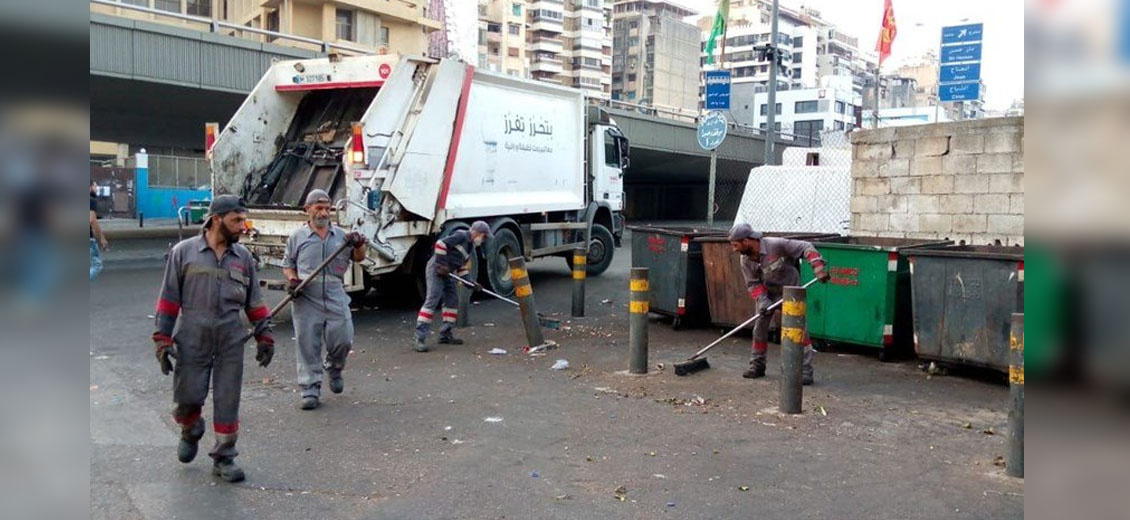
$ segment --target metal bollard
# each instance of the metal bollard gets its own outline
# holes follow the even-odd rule
[[[1010,407],[1008,419],[1008,451],[1006,463],[1006,474],[1010,476],[1024,478],[1024,322],[1024,313],[1013,313],[1011,319],[1010,342],[1010,366],[1009,371],[1010,393]]]
[[[648,332],[649,294],[649,269],[635,267],[630,270],[630,301],[629,305],[630,315],[630,339],[629,354],[630,358],[629,369],[630,374],[646,374],[648,370]]]
[[[144,227],[144,213],[142,212],[138,212],[138,219],[139,227]]]
[[[784,288],[782,311],[781,334],[781,373],[779,391],[779,412],[789,414],[798,414],[802,412],[802,369],[806,336],[806,289],[802,287],[790,286]]]
[[[532,348],[546,344],[542,333],[531,286],[523,257],[510,258],[511,276],[515,286],[515,295],[518,302],[529,346]]]
[[[470,325],[469,318],[470,303],[473,290],[460,283],[456,283],[458,302],[458,314],[456,326],[460,328],[465,328]]]
[[[585,310],[585,281],[587,273],[587,249],[584,247],[578,247],[574,250],[573,263],[573,288],[572,311],[572,317],[584,317]]]

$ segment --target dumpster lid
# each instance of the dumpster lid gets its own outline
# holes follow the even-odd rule
[[[728,236],[728,230],[704,227],[678,226],[660,226],[638,225],[627,226],[628,230],[682,236],[686,235],[701,236],[720,236],[724,237]]]
[[[908,250],[902,254],[906,256],[931,256],[978,259],[992,259],[1014,261],[1023,261],[1023,246],[998,246],[986,245],[982,246],[970,245],[954,245],[944,247],[917,249]]]
[[[812,239],[813,244],[819,248],[823,247],[837,249],[858,249],[894,252],[910,248],[935,247],[950,245],[953,241],[936,239],[912,239],[902,238],[848,235],[825,238]]]
[[[764,232],[762,236],[778,238],[796,239],[810,241],[823,238],[833,238],[841,235],[833,233],[801,232],[782,232],[775,231],[771,232]],[[729,242],[728,234],[721,236],[707,236],[694,239],[695,242],[712,243]]]

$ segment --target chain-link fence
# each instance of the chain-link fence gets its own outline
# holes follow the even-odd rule
[[[783,136],[795,144],[782,146],[780,165],[759,167],[749,170],[740,163],[728,161],[718,161],[715,195],[715,226],[722,227],[737,222],[745,222],[760,230],[788,232],[846,233],[850,225],[851,171],[851,149],[846,133],[839,131],[828,131],[815,138],[808,136]]]
[[[210,189],[211,176],[206,159],[195,157],[184,157],[157,155],[149,155],[149,187],[187,188],[192,189]]]

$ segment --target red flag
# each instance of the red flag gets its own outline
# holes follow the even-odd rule
[[[876,48],[879,54],[879,65],[881,66],[883,62],[891,53],[891,48],[897,32],[895,19],[892,4],[892,0],[885,0],[882,23]]]

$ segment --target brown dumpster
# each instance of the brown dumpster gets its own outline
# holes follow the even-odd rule
[[[732,251],[727,237],[702,237],[694,240],[702,244],[702,253],[706,277],[707,298],[711,323],[720,326],[733,327],[747,320],[756,312],[755,304],[745,289],[745,282],[740,267],[740,255]],[[780,232],[766,232],[765,236],[805,240],[834,237],[839,235],[826,233]]]

